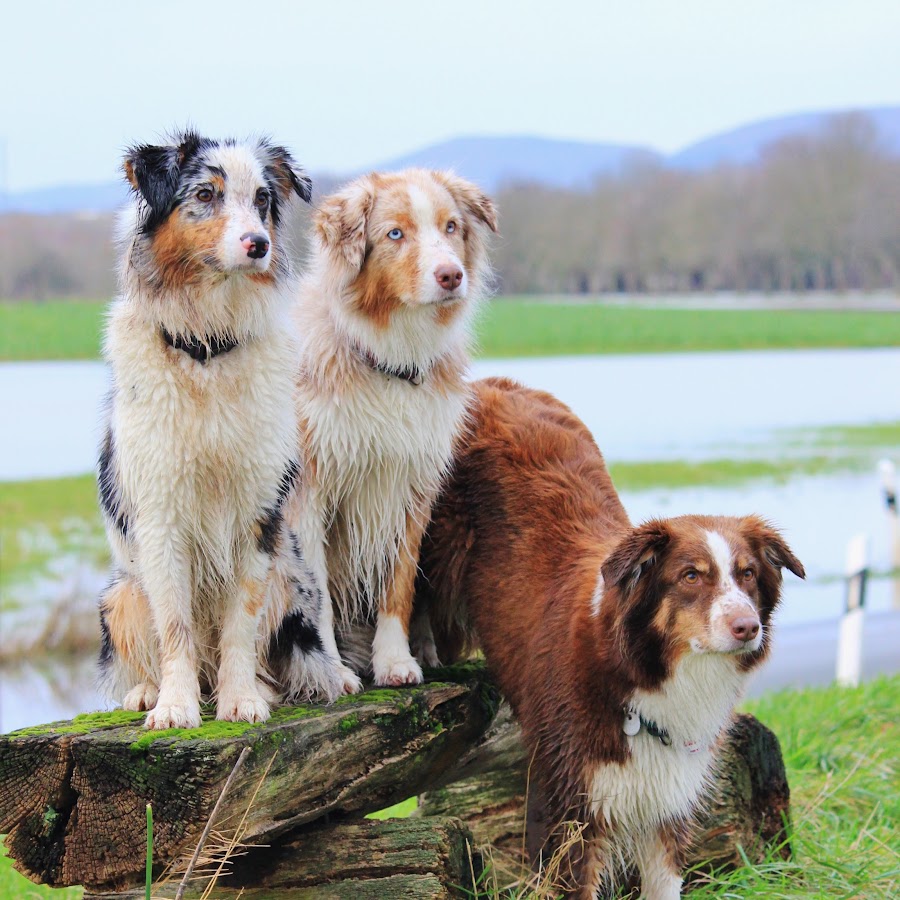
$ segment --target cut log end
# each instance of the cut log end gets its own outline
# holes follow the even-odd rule
[[[251,751],[224,804],[220,819],[233,822],[244,817],[243,840],[265,842],[331,813],[363,813],[385,807],[420,792],[452,765],[489,726],[499,701],[481,665],[465,665],[432,672],[440,681],[402,690],[376,690],[326,706],[281,709],[263,726],[205,720],[201,729],[152,733],[141,728],[142,715],[120,712],[93,715],[0,737],[0,833],[7,832],[6,846],[16,868],[30,879],[54,886],[79,884],[102,889],[125,887],[141,879],[146,841],[145,806],[150,801],[154,812],[154,863],[160,869],[193,849],[239,753],[246,746]]]

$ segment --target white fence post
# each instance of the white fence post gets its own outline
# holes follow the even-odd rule
[[[888,520],[889,538],[889,563],[894,572],[893,580],[892,605],[895,610],[900,610],[900,512],[898,506],[896,479],[896,471],[894,463],[888,459],[881,459],[878,464]]]
[[[840,621],[836,668],[836,679],[839,684],[846,686],[855,686],[859,684],[861,673],[865,590],[868,571],[868,535],[860,534],[852,538],[848,545],[847,556],[847,577],[846,612]]]

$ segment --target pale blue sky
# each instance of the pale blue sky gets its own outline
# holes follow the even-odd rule
[[[233,2],[229,0],[126,2],[26,0],[5,5],[0,40],[0,156],[5,142],[6,181],[10,191],[64,183],[108,181],[116,177],[121,149],[132,140],[148,140],[189,121],[213,136],[265,131],[291,147],[300,161],[314,171],[346,172],[449,137],[477,134],[521,134],[642,144],[667,152],[732,126],[783,113],[900,103],[900,3],[895,0],[656,0],[512,2],[508,0],[379,0]]]

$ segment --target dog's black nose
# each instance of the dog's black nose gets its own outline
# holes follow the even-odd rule
[[[241,236],[241,241],[242,245],[246,250],[249,257],[253,259],[259,259],[264,257],[267,253],[269,249],[269,241],[267,237],[261,234],[248,232]]]

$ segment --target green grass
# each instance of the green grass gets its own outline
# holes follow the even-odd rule
[[[479,324],[479,355],[487,358],[615,353],[695,351],[780,348],[900,346],[900,317],[894,313],[790,310],[699,310],[631,308],[598,304],[546,303],[537,299],[501,298],[488,304]],[[104,301],[0,302],[0,360],[62,360],[95,359],[99,357]]]
[[[894,313],[843,312],[790,310],[704,310],[625,308],[595,304],[571,305],[517,299],[499,300],[490,303],[479,324],[480,355],[489,358],[590,354],[832,347],[875,347],[900,345],[900,316]]]
[[[900,896],[900,723],[896,712],[900,706],[900,676],[877,679],[858,688],[778,692],[746,704],[746,709],[775,731],[781,743],[791,789],[794,861],[787,863],[775,859],[759,867],[747,867],[723,876],[691,895],[699,900],[725,897],[773,900],[856,898],[860,900],[886,900]]]
[[[0,840],[0,900],[80,900],[83,895],[83,888],[51,889],[45,886],[34,884],[14,871],[6,853],[6,849]]]
[[[66,300],[41,302],[0,302],[0,361],[45,360],[88,360],[100,358],[100,338],[105,302],[90,300]]]

